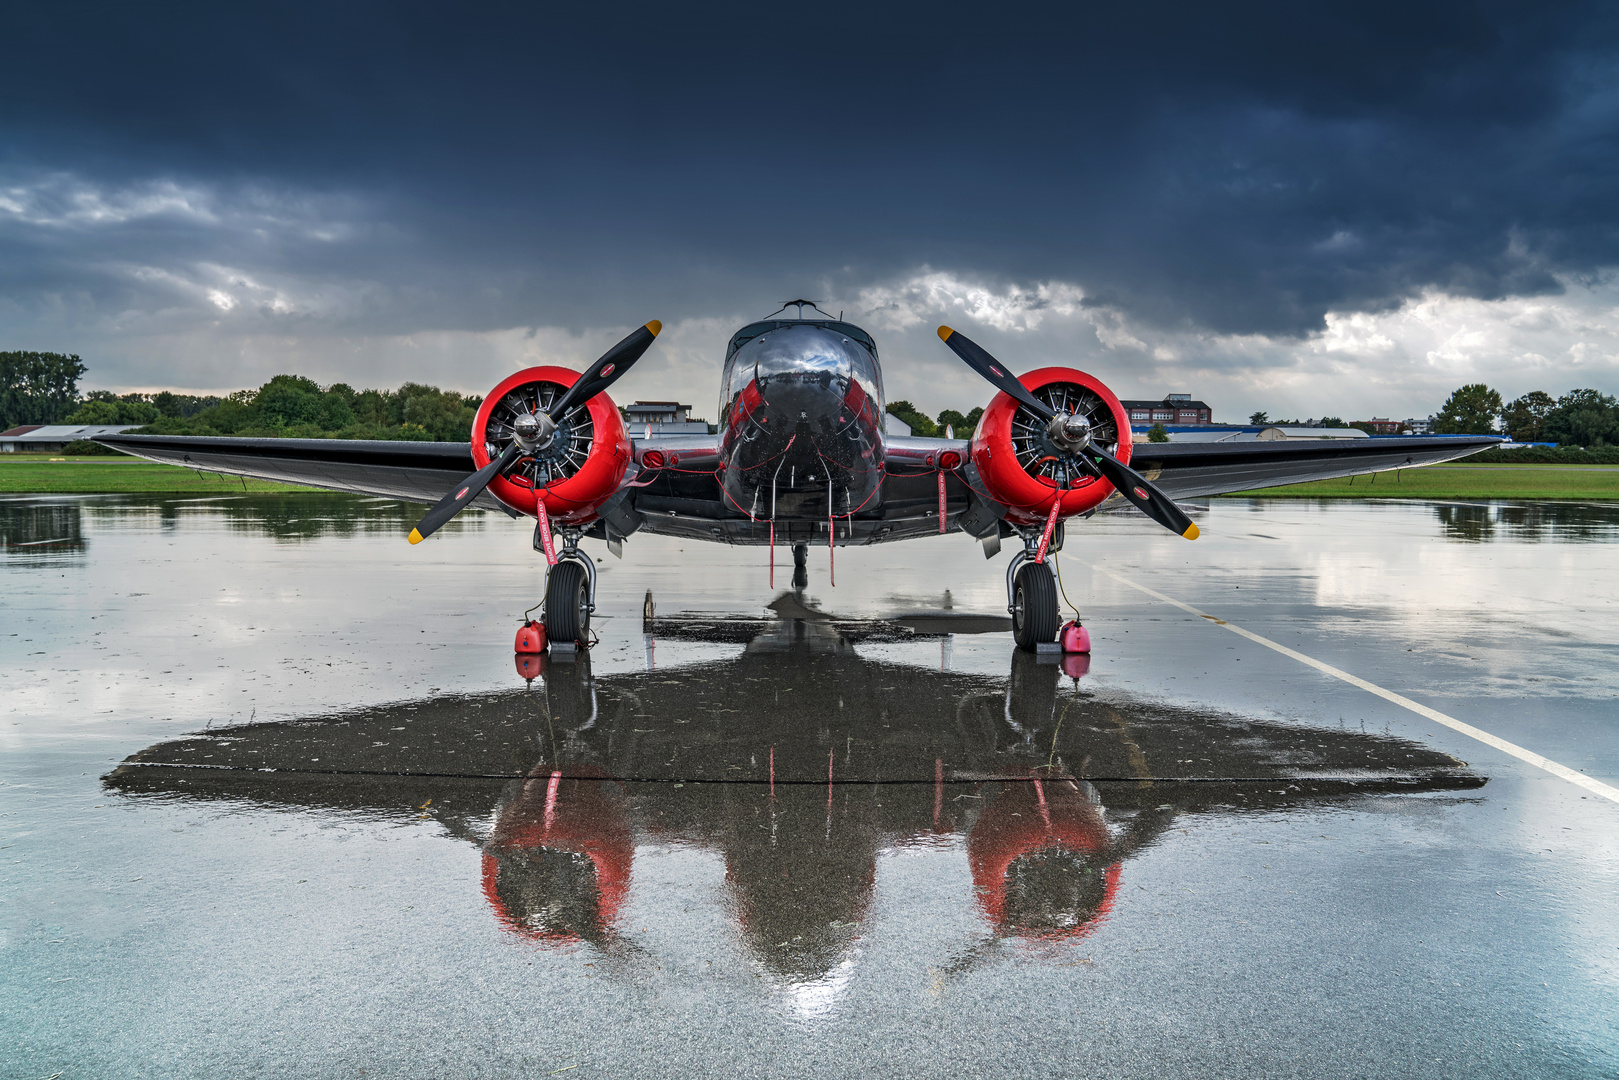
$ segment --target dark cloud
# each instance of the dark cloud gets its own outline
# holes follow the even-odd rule
[[[1428,285],[1480,298],[1557,290],[1557,276],[1616,264],[1616,14],[1611,4],[1236,4],[737,8],[372,3],[253,5],[11,4],[0,18],[9,61],[0,100],[0,164],[35,215],[0,210],[0,283],[15,311],[70,302],[151,309],[167,290],[209,286],[130,276],[129,266],[228,266],[349,297],[307,310],[334,324],[389,331],[636,320],[649,303],[695,315],[777,300],[814,280],[848,288],[925,264],[997,280],[1064,279],[1150,324],[1237,333],[1306,334],[1329,308],[1384,309]],[[97,200],[123,200],[129,217],[71,216]],[[165,182],[191,194],[170,207],[137,201]]]

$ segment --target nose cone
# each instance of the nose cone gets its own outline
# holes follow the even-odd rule
[[[1089,440],[1091,433],[1091,425],[1083,415],[1074,414],[1060,418],[1061,428],[1060,434],[1063,441],[1070,446],[1078,448],[1086,444]]]

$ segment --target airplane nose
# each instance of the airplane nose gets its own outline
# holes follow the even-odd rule
[[[724,438],[722,442],[723,480],[730,502],[756,523],[763,514],[774,522],[785,498],[806,539],[813,533],[807,517],[824,529],[829,517],[879,507],[882,453],[880,387],[874,354],[848,336],[826,325],[789,325],[756,338],[737,351],[728,367]]]

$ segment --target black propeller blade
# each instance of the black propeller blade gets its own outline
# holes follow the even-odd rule
[[[459,488],[447,495],[428,512],[408,536],[410,544],[417,544],[437,530],[462,510],[484,490],[496,474],[508,466],[521,450],[514,440],[499,456],[467,478]]]
[[[539,436],[542,445],[556,429],[556,419],[583,405],[617,381],[647,350],[661,330],[661,322],[653,320],[631,333],[601,356],[552,406],[539,425]],[[470,476],[428,512],[408,536],[409,542],[415,545],[436,531],[474,500],[523,450],[515,438],[499,456]]]
[[[602,355],[548,410],[553,417],[560,418],[605,390],[632,366],[647,350],[661,331],[661,321],[653,320],[632,332]]]
[[[1105,477],[1123,497],[1160,524],[1188,539],[1197,539],[1201,532],[1180,507],[1143,477],[1100,448],[1092,445],[1079,452],[1092,460]]]
[[[1037,399],[989,353],[970,339],[946,326],[940,326],[937,332],[941,339],[965,362],[1000,390],[1017,400],[1043,419],[1048,421],[1056,415],[1055,410],[1048,404]]]
[[[1074,454],[1097,469],[1123,497],[1163,526],[1189,539],[1197,539],[1199,529],[1176,504],[1142,476],[1093,443],[1087,443]],[[1052,406],[1036,398],[989,353],[970,339],[946,326],[938,328],[938,335],[958,356],[1000,390],[1018,401],[1044,420],[1051,421],[1059,415]]]

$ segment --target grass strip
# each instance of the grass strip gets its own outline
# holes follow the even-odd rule
[[[248,492],[309,491],[309,488],[224,475],[135,459],[94,456],[70,458],[49,458],[36,455],[0,454],[0,494],[111,494],[134,493],[176,494]]]
[[[1231,497],[1302,498],[1347,498],[1577,500],[1619,500],[1619,471],[1596,466],[1538,465],[1461,465],[1426,466],[1343,479],[1317,481],[1234,493]]]

